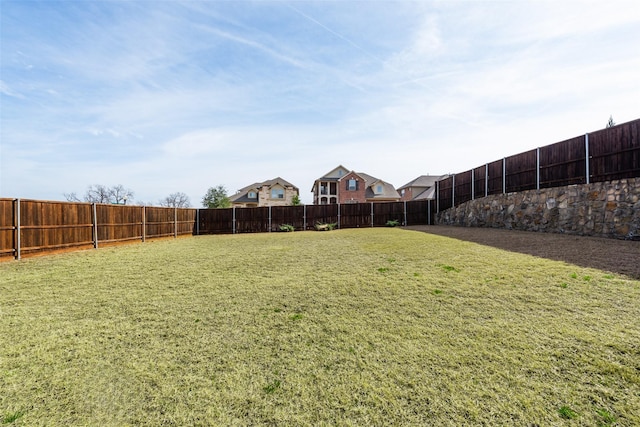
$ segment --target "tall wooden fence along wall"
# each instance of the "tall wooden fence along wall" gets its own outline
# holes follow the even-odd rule
[[[518,192],[528,190],[609,181],[619,179],[640,177],[640,119],[597,131],[498,160],[446,178],[437,182],[436,195],[437,205],[436,209],[440,212],[468,201],[494,194]]]
[[[402,224],[417,225],[433,224],[432,212],[435,216],[435,201],[424,201],[330,205],[314,205],[216,209],[171,208],[98,204],[12,199],[0,199],[0,257],[12,257],[19,258],[24,255],[71,248],[96,247],[102,244],[181,235],[247,233],[279,231],[282,224],[290,224],[297,230],[313,229],[317,223],[335,223],[340,228],[385,226],[388,221],[397,221]]]

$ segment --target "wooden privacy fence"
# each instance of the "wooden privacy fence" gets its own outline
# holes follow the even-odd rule
[[[436,183],[436,208],[439,212],[473,199],[495,194],[517,192],[527,190],[615,180],[640,176],[640,119],[597,131],[498,160],[470,170],[450,176]]]
[[[101,244],[170,236],[192,234],[196,216],[196,209],[183,209],[155,207],[97,204],[14,199],[0,199],[0,257],[12,256],[18,259],[24,254],[72,248],[96,247]]]
[[[408,225],[433,224],[432,216],[435,212],[435,201],[422,201],[379,203],[287,206],[215,209],[174,208],[115,205],[12,199],[0,199],[0,257],[14,257],[19,260],[22,255],[72,248],[97,247],[102,244],[184,235],[247,233],[279,231],[281,225],[288,224],[299,230],[313,229],[317,223],[335,223],[338,228],[347,228],[385,226],[389,220]]]

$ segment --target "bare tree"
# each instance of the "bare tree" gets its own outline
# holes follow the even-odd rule
[[[176,192],[169,195],[163,199],[159,201],[160,206],[171,207],[189,207],[191,206],[189,198],[185,193],[180,192]]]
[[[124,186],[120,184],[112,187],[97,184],[89,186],[83,197],[82,201],[90,203],[119,204],[125,204],[129,201],[133,201],[133,191],[124,187]],[[81,201],[75,192],[70,193],[63,193],[67,201],[77,202]]]

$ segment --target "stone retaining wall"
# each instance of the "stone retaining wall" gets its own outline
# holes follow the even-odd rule
[[[607,237],[634,240],[640,240],[640,178],[631,178],[612,181],[503,194],[494,195],[466,202],[437,214],[436,224],[478,227],[489,227]]]

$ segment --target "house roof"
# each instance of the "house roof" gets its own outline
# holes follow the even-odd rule
[[[400,190],[411,187],[423,187],[425,188],[434,186],[436,182],[443,178],[443,177],[447,175],[440,175],[436,176],[432,175],[422,175],[397,189]]]
[[[395,200],[401,198],[393,185],[384,181],[368,176],[371,180],[366,182],[367,188],[365,192],[365,197],[368,199],[382,199],[386,200],[390,199]],[[382,193],[377,193],[374,191],[374,187],[377,187],[378,185],[382,186]]]
[[[254,183],[240,189],[233,195],[229,197],[230,201],[235,202],[256,202],[256,199],[249,199],[247,196],[249,191],[254,190],[258,192],[263,186],[272,187],[279,184],[284,187],[291,187],[296,190],[299,190],[294,185],[280,177],[279,177],[261,182]]]

